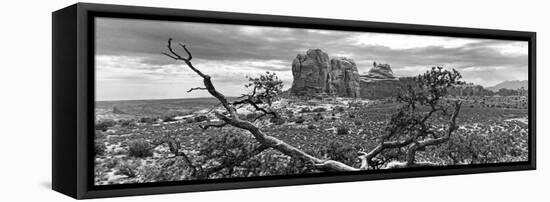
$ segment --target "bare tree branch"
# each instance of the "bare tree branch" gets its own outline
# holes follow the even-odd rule
[[[446,133],[442,137],[436,138],[425,139],[423,140],[414,142],[409,148],[407,152],[407,161],[406,161],[408,166],[412,166],[415,164],[415,160],[416,152],[417,151],[426,147],[427,146],[437,145],[445,142],[449,140],[452,134],[456,129],[456,119],[459,113],[461,106],[461,102],[456,100],[455,105],[455,109],[452,115],[449,120],[448,125],[448,127]]]
[[[193,87],[195,88],[191,88],[187,91],[188,93],[193,91],[196,90],[208,90],[206,88],[202,87]]]
[[[216,128],[220,128],[224,127],[228,125],[228,123],[224,122],[223,123],[215,124],[210,124],[198,126],[204,130],[208,130],[207,129],[212,127]]]

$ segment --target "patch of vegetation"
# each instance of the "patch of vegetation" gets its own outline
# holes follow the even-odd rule
[[[104,155],[105,153],[106,148],[105,144],[101,141],[95,141],[94,146],[94,151],[95,155]]]
[[[319,107],[314,109],[310,112],[323,112],[327,111],[327,109],[323,107]]]
[[[349,129],[346,127],[340,126],[338,127],[337,128],[337,132],[336,130],[337,135],[348,135],[349,133]]]
[[[115,126],[116,125],[116,121],[110,119],[106,119],[104,120],[96,121],[95,126],[95,130],[104,131],[105,131],[111,127]]]
[[[128,155],[134,157],[142,158],[152,156],[153,154],[152,147],[151,149],[151,144],[145,140],[141,139],[137,140],[134,140],[129,142],[128,145]]]

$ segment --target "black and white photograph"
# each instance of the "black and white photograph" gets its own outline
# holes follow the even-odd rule
[[[94,186],[109,185],[280,176],[302,177],[324,173],[360,172],[366,174],[377,171],[469,165],[486,165],[529,161],[529,102],[528,97],[529,60],[528,41],[372,32],[315,29],[104,17],[94,19],[95,33],[94,71],[95,75]]]

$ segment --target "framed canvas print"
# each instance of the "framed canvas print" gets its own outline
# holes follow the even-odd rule
[[[536,169],[535,128],[535,95],[536,33],[527,32],[325,19],[109,5],[79,3],[53,12],[53,189],[76,198],[90,198],[336,182],[508,171]]]

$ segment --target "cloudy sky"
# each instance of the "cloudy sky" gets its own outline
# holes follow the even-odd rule
[[[193,64],[203,72],[212,76],[214,84],[223,93],[229,96],[237,96],[244,92],[245,76],[253,76],[268,71],[275,72],[284,82],[286,89],[292,84],[291,63],[298,53],[303,53],[312,48],[319,48],[328,53],[330,57],[341,56],[352,58],[356,62],[360,73],[366,72],[371,68],[373,61],[390,64],[396,76],[412,76],[423,72],[432,66],[442,66],[459,70],[463,75],[464,80],[485,86],[491,86],[506,80],[527,80],[528,54],[527,42],[463,38],[339,31],[213,24],[106,18],[96,18],[96,100],[160,99],[175,98],[208,97],[206,92],[197,91],[186,93],[189,88],[202,86],[202,80],[183,64],[160,54],[165,51],[168,37],[186,44],[194,55]]]

